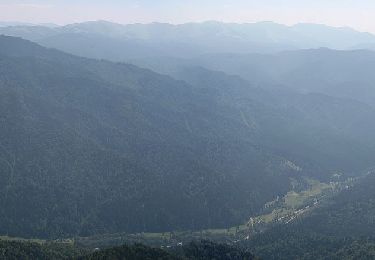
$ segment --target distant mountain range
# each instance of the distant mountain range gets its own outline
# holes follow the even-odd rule
[[[0,27],[18,26],[39,26],[54,27],[58,27],[58,25],[51,23],[45,23],[37,24],[21,22],[6,22],[0,21]]]
[[[194,67],[199,66],[212,70],[221,71],[227,74],[239,76],[261,87],[281,85],[285,88],[303,93],[319,93],[336,97],[353,99],[375,107],[375,92],[373,88],[374,76],[372,72],[375,62],[375,55],[370,50],[375,48],[375,35],[358,32],[348,28],[337,28],[312,24],[298,24],[294,26],[286,26],[269,22],[249,24],[228,24],[216,22],[196,23],[177,25],[155,23],[123,25],[102,21],[96,21],[51,28],[43,26],[15,26],[0,28],[0,34],[17,36],[34,41],[42,45],[55,48],[76,55],[91,58],[132,63],[171,76],[181,67]],[[348,49],[343,51],[337,49]]]
[[[81,56],[107,59],[119,61],[125,61],[131,59],[159,56],[188,57],[211,53],[272,53],[284,50],[290,50],[325,47],[335,49],[354,49],[375,45],[375,36],[369,33],[358,32],[349,28],[338,28],[314,24],[299,24],[292,26],[287,26],[269,22],[239,24],[215,22],[191,23],[176,25],[162,23],[121,25],[104,21],[96,21],[68,25],[59,27],[49,26],[12,26],[0,28],[0,34],[15,36],[34,41],[44,46],[56,48],[67,52]]]

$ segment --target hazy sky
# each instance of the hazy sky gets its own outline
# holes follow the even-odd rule
[[[182,23],[192,21],[216,20],[230,22],[240,22],[273,21],[288,24],[303,22],[323,23],[335,26],[349,26],[364,31],[370,31],[375,33],[375,0],[253,0],[100,0],[0,0],[0,21],[18,21],[36,23],[45,23],[50,22],[62,24],[91,20],[107,20],[121,23],[150,22],[157,21],[161,22]]]

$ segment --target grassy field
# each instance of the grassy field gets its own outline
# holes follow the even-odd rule
[[[317,206],[318,206],[318,202],[328,195],[332,195],[335,189],[335,185],[331,184],[323,183],[316,180],[306,179],[306,183],[308,184],[308,188],[304,190],[299,192],[293,191],[289,191],[281,200],[277,207],[273,208],[271,212],[253,218],[254,223],[261,224],[271,224],[277,222],[284,223],[286,222],[295,215],[303,213],[303,210],[307,211],[312,209]]]
[[[285,206],[288,208],[297,209],[305,205],[312,199],[321,197],[320,196],[320,195],[327,191],[331,191],[334,187],[332,185],[325,183],[320,182],[316,180],[308,179],[307,181],[310,187],[309,189],[303,191],[298,193],[293,191],[288,192],[284,198],[285,202]]]

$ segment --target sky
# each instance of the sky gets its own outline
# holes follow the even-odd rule
[[[123,24],[136,23],[163,22],[173,23],[198,22],[212,20],[227,22],[247,22],[272,21],[289,25],[304,22],[325,24],[338,27],[347,26],[362,31],[367,31],[375,33],[375,0],[100,0],[0,0],[0,21],[15,21],[33,23],[55,23],[60,25],[77,22],[99,20],[106,20]]]

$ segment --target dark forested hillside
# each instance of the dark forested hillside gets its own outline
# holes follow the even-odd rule
[[[220,104],[217,97],[197,92],[188,85],[157,74],[128,65],[82,59],[42,48],[34,44],[14,38],[1,37],[1,76],[0,80],[1,100],[1,173],[3,181],[0,188],[5,196],[1,196],[0,225],[1,233],[12,235],[54,237],[124,231],[158,231],[232,225],[240,223],[278,193],[286,192],[289,188],[288,180],[283,174],[289,174],[287,169],[278,173],[267,171],[267,166],[275,158],[255,145],[253,135],[240,120],[240,116],[233,117],[230,110]],[[266,190],[267,186],[275,186],[273,190]]]
[[[210,259],[224,260],[228,259],[239,260],[246,260],[259,259],[247,250],[242,248],[237,247],[224,244],[219,244],[208,241],[194,242],[194,241],[184,246],[180,250],[176,250],[178,255],[179,254],[188,259],[197,259],[201,260]]]
[[[252,260],[258,259],[247,250],[225,244],[219,244],[207,241],[193,242],[173,248],[165,249],[152,248],[141,244],[124,245],[100,250],[97,248],[94,250],[80,249],[72,245],[66,245],[55,242],[43,243],[42,244],[20,241],[4,241],[0,240],[0,259],[13,260],[32,260],[36,259],[41,260],[57,260],[66,259],[89,260],[101,259],[116,260],[174,260],[210,260],[214,259],[221,260]]]
[[[0,233],[21,236],[58,237],[117,232],[168,231],[179,229],[198,229],[210,227],[227,227],[242,223],[262,208],[265,203],[290,190],[290,178],[298,179],[304,176],[329,179],[334,172],[353,173],[371,166],[374,160],[375,111],[370,107],[356,102],[319,95],[312,95],[271,93],[251,86],[246,82],[223,74],[214,75],[208,70],[195,70],[186,72],[184,82],[130,65],[80,58],[45,48],[21,39],[1,36],[0,41],[0,173],[2,181],[0,185]]]
[[[181,260],[186,259],[181,256],[175,255],[161,249],[157,249],[144,246],[140,244],[136,244],[131,246],[125,245],[118,247],[111,248],[83,256],[77,259],[84,260],[89,260],[110,259],[114,260],[131,259],[135,259],[133,260],[140,259],[151,260],[155,259],[162,260]]]
[[[372,174],[360,180],[358,184],[342,192],[332,200],[328,202],[309,215],[291,224],[275,228],[257,236],[250,242],[250,246],[258,255],[268,259],[373,259],[375,256],[375,238],[373,233],[375,226],[374,216],[375,212],[374,193],[375,175]]]
[[[34,259],[43,260],[51,260],[70,259],[74,259],[80,256],[86,255],[91,252],[83,249],[79,249],[71,245],[67,244],[63,244],[53,243],[53,242],[41,244],[33,242],[17,241],[5,241],[0,239],[0,259],[5,260],[36,260]]]
[[[223,244],[219,244],[207,241],[202,241],[200,242],[192,242],[186,245],[175,248],[169,249],[168,252],[160,249],[156,249],[137,244],[131,246],[125,245],[120,247],[116,247],[96,252],[90,255],[83,256],[79,259],[85,260],[104,259],[162,259],[199,260],[209,260],[213,259],[222,260],[249,260],[258,259],[247,250],[241,248]]]

